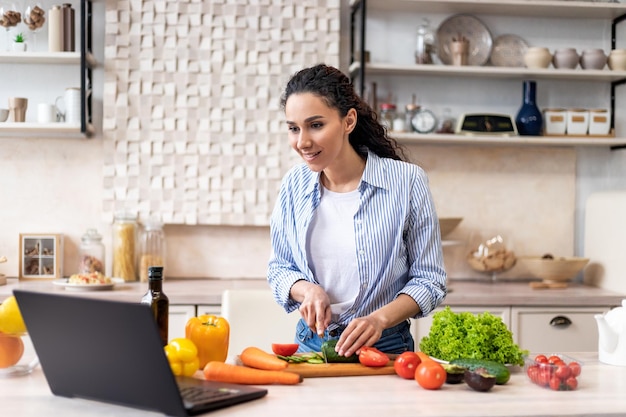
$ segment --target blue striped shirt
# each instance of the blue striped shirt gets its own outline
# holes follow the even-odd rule
[[[353,318],[365,316],[391,302],[400,294],[407,294],[417,302],[421,311],[415,318],[426,316],[442,302],[447,291],[439,225],[426,174],[418,165],[380,157],[369,151],[364,172],[358,188],[360,195],[360,205],[354,217],[355,241],[360,288],[353,306],[343,313],[336,324],[347,325]],[[305,253],[307,233],[314,211],[320,203],[320,173],[313,172],[304,163],[291,168],[283,179],[278,197],[270,221],[272,252],[268,266],[268,280],[276,300],[288,313],[299,307],[299,303],[290,298],[290,290],[295,281],[302,280],[318,283],[310,270]]]

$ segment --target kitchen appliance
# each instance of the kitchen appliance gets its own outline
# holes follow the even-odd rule
[[[604,363],[612,365],[622,366],[626,366],[626,298],[622,302],[622,307],[618,307],[611,310],[604,314],[598,314],[594,316],[598,325],[599,340],[598,349],[599,360]]]
[[[503,114],[476,113],[472,114],[464,114],[459,117],[456,129],[456,134],[474,135],[472,134],[506,136],[517,136],[518,134],[516,125],[513,120],[512,116]]]

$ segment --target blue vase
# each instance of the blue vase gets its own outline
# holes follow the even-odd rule
[[[542,132],[543,120],[541,112],[536,104],[536,81],[524,81],[523,86],[523,102],[522,106],[518,112],[516,118],[516,124],[519,135],[523,135],[540,136]]]

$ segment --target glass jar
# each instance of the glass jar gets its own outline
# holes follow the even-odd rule
[[[88,274],[96,272],[104,274],[105,272],[104,264],[105,256],[105,248],[102,242],[102,237],[96,229],[90,228],[86,232],[81,238],[80,253],[80,259],[78,269],[78,274]]]
[[[433,64],[433,60],[432,55],[435,51],[435,35],[431,28],[429,19],[425,18],[421,21],[424,22],[418,28],[415,55],[416,64]]]
[[[385,126],[388,131],[391,131],[393,127],[393,123],[396,117],[396,105],[392,103],[381,103],[380,108],[380,121],[383,126]]]
[[[113,267],[112,276],[124,279],[126,281],[136,281],[137,279],[135,264],[136,254],[135,247],[137,232],[137,218],[136,214],[125,212],[119,212],[115,214],[115,219],[113,225],[112,241],[113,245]]]
[[[139,274],[141,282],[148,282],[148,272],[150,267],[164,267],[165,249],[165,238],[163,228],[161,223],[156,221],[149,221],[144,224],[144,228],[141,234],[139,248]]]

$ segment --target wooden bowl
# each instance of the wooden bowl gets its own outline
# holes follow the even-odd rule
[[[518,260],[534,277],[539,278],[546,282],[563,282],[573,280],[576,276],[589,262],[589,258],[573,257],[555,257],[551,259],[542,257],[520,257]]]
[[[464,218],[460,217],[458,218],[439,218],[439,221],[441,238],[443,238],[448,234],[454,230],[463,219]]]

